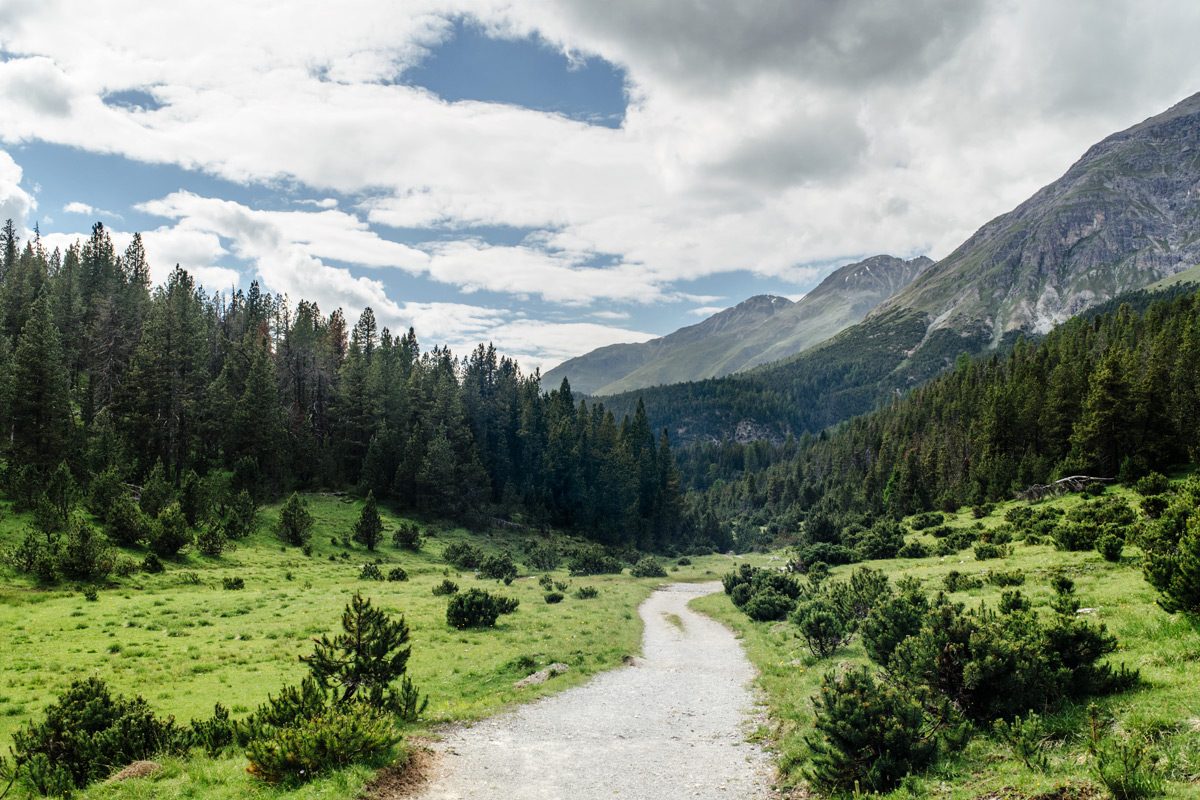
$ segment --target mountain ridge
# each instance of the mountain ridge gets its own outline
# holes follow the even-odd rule
[[[790,356],[825,340],[864,318],[879,302],[907,285],[934,262],[924,256],[906,260],[887,255],[879,255],[840,267],[796,303],[775,295],[756,295],[701,322],[641,344],[621,344],[602,347],[557,366],[543,376],[547,386],[555,386],[566,376],[574,390],[590,395],[610,395],[660,385],[720,377]]]

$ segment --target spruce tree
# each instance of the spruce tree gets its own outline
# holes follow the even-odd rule
[[[376,546],[382,539],[382,523],[373,493],[369,492],[367,499],[359,518],[354,527],[353,540],[367,547],[368,551],[374,551]]]
[[[303,546],[311,537],[311,533],[314,522],[314,518],[308,509],[307,504],[297,493],[293,493],[281,509],[275,528],[275,532],[278,538],[288,544],[295,546]]]

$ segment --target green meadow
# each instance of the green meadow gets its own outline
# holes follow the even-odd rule
[[[391,546],[391,532],[402,519],[383,513],[385,541],[373,552],[348,541],[363,504],[343,498],[311,495],[306,498],[315,517],[311,557],[294,547],[283,547],[270,531],[280,506],[264,508],[256,532],[216,559],[193,553],[168,562],[164,573],[112,578],[90,602],[80,587],[66,584],[45,588],[6,567],[0,595],[0,630],[4,631],[5,658],[0,659],[0,752],[7,753],[13,731],[35,717],[74,681],[95,674],[115,692],[142,695],[159,714],[173,714],[179,722],[208,717],[218,701],[238,717],[245,716],[283,685],[298,683],[308,672],[298,657],[312,653],[312,638],[339,631],[342,611],[356,590],[393,615],[403,614],[411,632],[408,674],[429,700],[428,709],[406,734],[427,734],[440,723],[481,718],[509,706],[578,684],[639,652],[642,626],[635,608],[663,579],[632,579],[628,574],[570,577],[563,566],[549,575],[565,587],[563,602],[546,604],[539,573],[521,562],[525,546],[543,540],[539,534],[508,530],[477,534],[439,524],[420,524],[425,537],[418,553]],[[198,756],[168,760],[157,778],[115,786],[92,785],[82,796],[172,796],[237,797],[276,792],[244,774],[245,759],[237,756],[213,760]],[[520,600],[517,612],[501,616],[493,628],[457,630],[446,623],[447,598],[431,593],[447,577],[464,590],[476,587]],[[458,572],[440,556],[455,541],[469,541],[486,552],[509,551],[522,569],[510,586]],[[351,767],[304,785],[297,796],[354,797],[373,773],[366,767]],[[669,566],[672,580],[715,580],[730,562],[724,557],[709,555],[685,567]],[[28,521],[3,504],[0,546],[12,545],[24,536]],[[513,689],[514,682],[553,662],[567,663],[571,670],[540,686]],[[398,565],[409,575],[406,581],[359,580],[361,566],[379,560],[383,575]],[[596,597],[580,600],[574,594],[584,586],[596,587]],[[223,589],[225,578],[242,578],[245,589]],[[120,552],[140,563],[145,550],[133,547]],[[560,545],[576,541],[554,533]]]
[[[1110,726],[1113,739],[1141,752],[1141,768],[1158,782],[1165,798],[1200,798],[1200,631],[1179,615],[1167,615],[1157,605],[1155,592],[1142,577],[1140,550],[1127,545],[1119,563],[1110,563],[1095,552],[1060,552],[1050,544],[1028,545],[1018,540],[1007,558],[976,561],[969,548],[955,556],[873,561],[865,566],[886,571],[893,585],[902,576],[918,577],[926,594],[936,594],[950,570],[979,577],[992,570],[1023,570],[1027,581],[1019,588],[1040,614],[1052,615],[1050,578],[1059,573],[1073,579],[1084,616],[1116,635],[1120,649],[1107,660],[1140,671],[1141,682],[1129,691],[1094,699]],[[904,798],[1096,797],[1108,796],[1096,772],[1096,759],[1089,751],[1087,701],[1044,716],[1037,748],[1046,756],[1045,768],[1032,769],[1015,756],[1012,749],[989,731],[975,732],[964,749],[941,761],[924,774],[913,777],[891,797]],[[824,660],[812,656],[789,622],[754,622],[734,606],[727,595],[720,593],[693,601],[693,606],[734,628],[760,672],[759,682],[770,710],[770,724],[757,734],[776,748],[784,783],[800,785],[810,752],[805,738],[813,735],[813,696],[819,692],[823,674],[870,663],[859,636]],[[997,605],[1002,589],[983,581],[983,586],[948,595],[970,607]],[[967,509],[947,516],[950,527],[999,526],[1010,502],[977,521]],[[1070,508],[1081,502],[1079,495],[1066,495],[1037,505]],[[844,579],[863,564],[833,568],[831,579]],[[935,540],[927,534],[909,532],[908,537],[932,546]],[[1138,495],[1118,487],[1107,493],[1135,501]]]

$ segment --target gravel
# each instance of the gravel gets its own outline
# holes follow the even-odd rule
[[[654,593],[638,610],[645,623],[643,653],[632,666],[601,674],[587,684],[468,727],[451,728],[434,747],[440,754],[429,783],[413,796],[426,800],[481,798],[521,798],[529,800],[585,800],[620,797],[660,800],[667,798],[772,798],[772,763],[759,746],[746,742],[755,700],[748,686],[755,673],[730,630],[686,607],[689,600],[721,589],[719,584],[675,584]],[[667,617],[675,614],[682,622],[682,630]]]

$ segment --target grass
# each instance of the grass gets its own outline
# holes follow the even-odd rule
[[[35,717],[75,680],[96,674],[116,692],[143,695],[156,711],[184,720],[209,716],[217,700],[242,717],[286,683],[297,683],[307,672],[298,657],[312,652],[312,639],[339,629],[342,610],[357,589],[390,614],[403,614],[411,631],[410,678],[431,698],[427,711],[409,733],[426,733],[440,723],[485,717],[505,707],[578,684],[640,652],[642,625],[635,608],[662,581],[613,575],[569,578],[562,569],[550,574],[571,587],[562,603],[546,605],[536,571],[527,569],[509,586],[458,572],[439,556],[449,543],[467,539],[487,552],[510,551],[519,564],[528,535],[506,531],[476,535],[450,526],[421,525],[427,536],[419,553],[396,549],[387,541],[374,552],[345,544],[362,503],[314,495],[307,498],[316,520],[310,556],[282,546],[269,532],[279,506],[262,511],[259,530],[218,559],[188,553],[157,576],[140,572],[110,581],[94,603],[84,599],[82,588],[66,584],[44,590],[6,566],[0,568],[0,629],[7,631],[6,658],[0,661],[0,752],[6,751],[13,731]],[[83,796],[234,797],[271,795],[273,791],[243,776],[244,757],[212,760],[202,758],[173,760],[159,777],[118,787],[93,787]],[[444,621],[447,598],[434,596],[430,589],[448,576],[463,590],[477,586],[521,600],[518,610],[487,630],[455,630]],[[354,797],[371,772],[355,767],[306,785],[299,796]],[[712,580],[728,560],[710,555],[672,573],[675,580]],[[0,548],[20,539],[28,520],[0,503]],[[361,565],[377,558],[383,573],[399,564],[410,576],[407,582],[358,581]],[[541,686],[513,689],[514,682],[554,662],[568,663],[572,670]],[[598,589],[596,598],[578,600],[571,594],[585,585]],[[223,578],[243,578],[245,589],[225,590]],[[122,555],[140,562],[146,551],[133,547]],[[399,518],[384,514],[385,527],[393,530]]]
[[[927,593],[942,589],[942,579],[951,569],[974,575],[993,569],[1023,569],[1027,581],[1020,589],[1044,615],[1053,593],[1048,580],[1059,571],[1074,579],[1080,605],[1094,610],[1089,617],[1115,634],[1121,646],[1108,660],[1141,670],[1142,685],[1128,692],[1096,700],[1113,719],[1114,739],[1141,743],[1152,771],[1162,779],[1166,798],[1200,798],[1200,630],[1181,617],[1167,614],[1157,607],[1155,591],[1142,579],[1140,551],[1128,546],[1119,565],[1107,562],[1094,552],[1059,552],[1049,545],[1027,546],[1017,541],[1009,558],[977,562],[968,549],[953,557],[871,562],[869,566],[887,571],[893,582],[904,574],[921,579]],[[693,606],[732,627],[742,639],[747,653],[760,671],[758,680],[770,706],[771,736],[785,784],[800,785],[809,754],[804,737],[812,732],[813,708],[811,700],[826,672],[869,663],[858,637],[825,661],[811,656],[788,622],[755,623],[735,608],[724,593],[693,600]],[[944,760],[892,797],[931,797],[964,800],[1008,788],[1034,796],[1069,782],[1100,787],[1095,758],[1087,750],[1086,702],[1046,715],[1048,768],[1044,773],[1031,770],[1013,755],[1009,747],[987,732],[975,734],[964,750]],[[956,593],[951,597],[972,606],[996,604],[1002,590],[985,582],[981,588]],[[953,527],[967,527],[977,522],[967,510],[947,519]],[[999,525],[1010,502],[980,521],[988,528]],[[1082,501],[1073,494],[1045,502],[1068,509]],[[833,569],[834,577],[846,577],[857,565]],[[1130,491],[1114,487],[1109,494],[1136,497]],[[917,536],[931,544],[933,539],[922,534]]]

